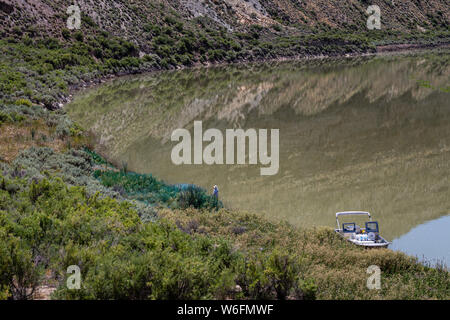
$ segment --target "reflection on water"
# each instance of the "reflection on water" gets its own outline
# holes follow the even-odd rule
[[[406,234],[396,239],[392,242],[391,249],[400,250],[406,253],[417,256],[420,259],[433,265],[437,263],[442,263],[450,268],[450,215],[449,215],[423,224],[414,228]]]
[[[78,96],[68,108],[71,116],[96,133],[105,153],[120,164],[124,160],[131,170],[146,173],[150,172],[172,183],[195,183],[209,189],[215,184],[219,185],[221,199],[230,207],[245,209],[276,219],[285,219],[299,226],[334,225],[334,212],[346,210],[369,210],[380,223],[382,235],[389,239],[395,238],[424,222],[450,213],[450,108],[448,88],[450,70],[448,53],[419,56],[404,56],[364,59],[268,64],[188,70],[124,78],[87,91]],[[170,159],[171,149],[175,144],[170,141],[171,132],[178,127],[192,130],[194,120],[203,120],[203,129],[252,128],[280,129],[280,172],[274,176],[259,176],[259,165],[190,165],[174,166]]]

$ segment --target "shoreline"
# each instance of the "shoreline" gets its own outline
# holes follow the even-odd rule
[[[83,186],[96,192],[121,190],[96,180],[96,184],[86,184],[55,179],[74,178],[77,171],[69,170],[72,165],[79,166],[74,153],[71,158],[64,159],[62,155],[54,159],[57,170],[50,173],[49,177],[38,184],[39,188],[50,185],[52,192],[42,192],[39,199],[30,205],[30,218],[36,210],[41,210],[42,214],[69,228],[60,230],[63,235],[71,232],[87,237],[88,233],[69,224],[87,212],[95,213],[86,217],[86,224],[99,229],[98,238],[107,241],[103,229],[117,237],[130,236],[137,245],[132,247],[125,241],[111,247],[105,254],[94,240],[78,246],[80,251],[67,253],[69,258],[77,258],[78,252],[95,253],[95,261],[86,260],[87,272],[107,265],[111,256],[119,273],[128,267],[151,267],[152,255],[160,255],[166,252],[158,251],[158,247],[144,246],[152,241],[161,241],[165,248],[173,248],[167,239],[182,239],[181,245],[186,251],[175,250],[161,260],[166,264],[158,269],[165,270],[154,279],[180,279],[186,283],[193,283],[214,299],[223,298],[222,291],[227,299],[264,298],[275,299],[343,299],[347,298],[370,299],[422,298],[427,299],[448,299],[448,290],[444,287],[448,282],[448,272],[426,266],[411,255],[389,249],[365,250],[342,241],[330,227],[303,228],[291,225],[287,220],[274,221],[258,214],[237,208],[225,208],[215,212],[211,209],[187,207],[159,207],[156,213],[151,205],[131,207],[122,206],[118,200],[107,196],[107,200],[88,197],[77,188],[63,189],[69,186]],[[133,277],[137,287],[130,292],[125,285],[128,278],[118,273],[112,273],[122,291],[110,293],[108,287],[100,286],[96,292],[87,290],[95,283],[107,283],[92,272],[82,280],[88,285],[76,297],[62,288],[61,283],[56,277],[39,276],[34,284],[38,298],[52,299],[91,298],[104,298],[107,293],[110,299],[134,298],[135,292],[148,292],[148,282]],[[248,63],[263,63],[293,61],[306,61],[366,57],[387,56],[417,52],[423,48],[406,49],[402,47],[398,51],[378,52],[348,55],[298,57],[246,62],[200,65],[178,69],[206,68]],[[384,273],[393,276],[386,279],[386,289],[382,292],[366,290],[367,265],[382,265]],[[80,81],[81,86],[68,90],[70,98],[84,89],[89,89],[119,77],[143,74],[157,74],[165,69],[106,75],[88,82]],[[206,256],[208,268],[188,270],[184,268],[173,269],[173,261],[179,261],[181,267],[193,263],[200,266],[205,265],[205,252],[198,249],[200,241],[208,243],[211,253]],[[72,199],[79,201],[86,210],[69,212],[62,210],[62,214],[55,217],[53,207],[47,209],[39,205],[49,203],[58,209],[71,204]],[[230,266],[222,269],[233,277],[230,282],[213,282],[221,273],[216,273],[210,266],[217,266],[224,259],[230,261]],[[273,286],[280,277],[291,279],[285,295],[279,297],[274,294]],[[58,267],[59,257],[48,254],[45,258],[52,263],[51,274],[64,275],[65,270]],[[53,245],[57,235],[38,238],[43,247]],[[141,214],[153,217],[154,212],[163,223],[148,223]],[[182,295],[179,290],[174,289],[172,294],[179,294],[181,299],[194,299],[199,297],[192,295]],[[116,227],[131,223],[131,216],[136,226],[125,231]],[[144,192],[153,202],[153,193],[136,184],[137,190]],[[273,261],[286,261],[287,267],[273,268]],[[251,283],[261,284],[261,290],[253,292],[248,289]],[[133,175],[125,176],[125,180],[115,185],[123,187],[127,181],[133,181]],[[124,195],[125,200],[133,202],[132,189]],[[258,272],[254,274],[246,272],[247,263]],[[32,185],[21,182],[20,187],[27,191]],[[82,179],[91,175],[85,171],[76,176]],[[215,250],[219,244],[224,243],[218,256]],[[91,150],[100,147],[94,139]],[[207,291],[215,287],[219,288],[218,293]],[[60,109],[64,108],[72,99],[67,99]],[[142,247],[149,256],[135,249]],[[145,177],[149,182],[154,177],[150,175]],[[67,244],[63,242],[58,244],[62,249]],[[7,185],[12,185],[12,180],[7,180]],[[33,190],[39,190],[33,182]],[[104,214],[118,212],[113,216]],[[149,260],[141,260],[143,255]],[[285,270],[295,270],[291,274]],[[160,295],[151,298],[161,299]],[[196,279],[208,279],[203,282]],[[138,296],[143,299],[150,296]],[[116,163],[114,168],[120,170]],[[45,163],[48,158],[42,158]]]
[[[400,59],[406,58],[407,59],[415,57],[434,55],[441,55],[445,56],[448,52],[444,50],[422,50],[422,48],[418,48],[416,47],[412,50],[407,50],[402,47],[402,49],[395,52],[378,52],[370,55],[370,56],[379,57],[387,56],[386,61],[396,61],[396,56]],[[344,66],[348,64],[352,64],[356,63],[360,64],[369,63],[375,61],[372,59],[363,59],[347,60],[341,59],[344,57],[323,57],[318,56],[308,59],[302,59],[303,62],[309,61],[315,59],[328,59],[324,61],[328,64],[328,61],[340,63]],[[100,154],[106,158],[105,156],[106,151],[103,147],[101,150],[101,146],[94,144],[94,148],[100,148],[96,150]],[[136,79],[130,75],[130,78],[126,78],[122,80],[118,80],[118,83],[123,83],[129,81],[126,79]],[[375,62],[376,61],[384,61],[384,58],[376,58]],[[239,207],[233,206],[234,209],[239,210]],[[116,162],[116,167],[119,168],[120,167]],[[267,64],[267,66],[271,67],[271,64]],[[152,78],[152,73],[148,75]],[[172,182],[177,183],[177,179]],[[292,61],[299,61],[298,59],[296,60],[289,60]],[[319,65],[322,65],[322,62],[319,62]],[[367,55],[358,55],[361,56],[369,56]],[[213,68],[216,66],[208,66]],[[274,64],[277,65],[284,65],[282,64]],[[190,68],[194,70],[193,73],[196,69]],[[158,76],[157,72],[155,76]],[[304,65],[300,63],[299,65]],[[351,57],[350,59],[355,58]],[[230,202],[230,206],[232,205]]]
[[[292,57],[282,57],[270,59],[260,59],[234,62],[230,63],[226,62],[212,63],[202,64],[198,63],[187,67],[186,66],[169,69],[144,69],[134,72],[121,72],[108,74],[87,82],[82,82],[81,84],[69,87],[69,93],[57,103],[59,107],[54,109],[63,109],[68,104],[73,101],[72,97],[83,90],[89,89],[116,79],[134,75],[155,74],[162,72],[166,72],[182,70],[193,70],[203,68],[210,68],[236,65],[240,65],[248,63],[266,63],[311,61],[325,59],[336,59],[349,58],[368,57],[385,56],[414,53],[422,51],[428,52],[432,50],[443,49],[450,49],[450,43],[436,44],[423,44],[405,43],[403,44],[397,44],[377,46],[375,52],[330,55],[314,55],[308,56],[300,55]]]
[[[0,16],[4,20],[0,36],[0,165],[2,172],[0,184],[0,300],[180,300],[259,301],[276,300],[450,300],[450,265],[433,266],[396,247],[369,250],[343,239],[336,231],[334,212],[355,209],[374,211],[380,221],[380,235],[389,239],[447,209],[447,152],[445,144],[450,133],[450,109],[446,109],[450,58],[449,8],[445,0],[426,5],[411,2],[411,6],[380,2],[378,7],[367,3],[297,3],[271,0],[221,1],[114,1],[92,2],[7,1],[0,0]],[[167,139],[176,128],[190,129],[195,120],[203,120],[202,142],[189,152],[208,156],[204,137],[207,127],[218,127],[223,151],[227,127],[267,129],[267,138],[257,134],[257,155],[267,153],[249,168],[253,150],[244,150],[244,166],[235,166],[240,157],[228,162],[232,167],[178,166]],[[429,238],[429,244],[444,243],[449,238]],[[266,179],[261,178],[262,169],[277,171]],[[371,287],[368,280],[375,277],[380,286]],[[217,184],[220,189],[218,196],[210,186]],[[278,139],[278,150],[271,146]]]

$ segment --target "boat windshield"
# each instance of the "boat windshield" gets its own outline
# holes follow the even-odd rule
[[[343,232],[346,233],[351,233],[355,232],[356,226],[355,228],[355,223],[344,223],[342,224]]]
[[[366,222],[366,231],[367,233],[372,232],[376,232],[380,231],[378,229],[378,223],[376,221],[372,221],[370,222]]]

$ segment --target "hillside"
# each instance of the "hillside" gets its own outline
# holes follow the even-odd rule
[[[46,298],[67,299],[316,299],[448,299],[450,295],[450,275],[442,266],[435,269],[419,263],[417,259],[388,249],[368,250],[343,241],[331,228],[298,229],[283,221],[276,223],[246,212],[218,208],[204,190],[195,187],[184,189],[167,185],[151,176],[111,168],[95,153],[72,149],[62,153],[55,152],[48,148],[32,148],[24,152],[9,165],[1,163],[0,187],[0,299],[27,299]],[[367,290],[367,269],[368,265],[378,265],[383,271],[382,290]],[[78,265],[83,273],[81,290],[71,290],[66,286],[68,265]]]
[[[448,271],[441,267],[431,268],[404,254],[384,249],[368,253],[344,242],[335,235],[332,229],[301,230],[283,222],[271,223],[256,215],[226,208],[205,190],[193,185],[169,185],[151,175],[128,172],[126,163],[114,166],[92,150],[97,150],[94,137],[66,114],[62,104],[72,99],[73,91],[118,75],[227,63],[332,56],[363,55],[391,45],[441,46],[450,44],[448,1],[372,1],[382,9],[382,29],[367,31],[366,26],[368,1],[228,0],[203,1],[187,0],[160,1],[138,0],[78,0],[82,20],[80,30],[69,30],[66,25],[68,6],[74,3],[70,0],[0,0],[0,299],[62,298],[67,299],[421,299],[449,299],[450,280]],[[371,263],[381,266],[386,277],[381,291],[366,290],[366,269]],[[84,281],[81,290],[67,290],[67,266],[80,265]],[[163,84],[171,96],[176,95],[184,87],[171,78]],[[295,87],[284,94],[287,100],[302,91]],[[376,84],[383,88],[390,83],[382,79]],[[328,82],[317,86],[329,90]],[[399,65],[390,72],[403,72]],[[365,85],[363,79],[354,85]]]
[[[277,0],[227,0],[223,1],[165,0],[147,1],[143,0],[125,1],[117,0],[105,1],[83,0],[77,2],[81,10],[83,35],[97,35],[102,31],[129,41],[137,45],[141,54],[155,53],[162,57],[156,45],[169,45],[180,40],[186,45],[185,52],[200,56],[202,52],[192,52],[187,39],[200,37],[214,42],[214,36],[221,35],[228,41],[210,47],[225,50],[229,41],[237,41],[228,45],[242,46],[251,40],[264,41],[280,41],[284,37],[288,37],[315,34],[332,31],[366,33],[367,9],[370,4],[378,4],[381,10],[381,29],[373,33],[374,38],[389,38],[394,39],[402,34],[414,35],[420,38],[422,33],[448,30],[450,11],[447,0],[427,1],[420,0],[410,1],[362,1],[319,0],[315,1]],[[61,40],[67,40],[67,36],[64,32],[68,15],[65,11],[73,1],[65,0],[28,0],[24,1],[2,0],[0,4],[0,19],[2,27],[2,37],[10,35],[17,36],[27,33],[31,35],[41,34]]]
[[[406,1],[377,0],[373,1],[359,0],[342,1],[338,0],[310,0],[306,1],[286,0],[226,0],[222,1],[166,0],[133,0],[129,1],[115,0],[108,1],[80,0],[78,4],[84,17],[84,23],[90,27],[96,26],[102,30],[138,43],[144,48],[152,37],[146,29],[147,24],[157,25],[161,27],[170,25],[169,17],[178,19],[190,29],[196,29],[203,24],[215,30],[223,28],[232,33],[248,31],[253,24],[268,28],[267,34],[275,35],[292,34],[333,28],[342,30],[365,31],[367,17],[366,10],[369,5],[376,4],[381,8],[382,29],[398,32],[416,33],[420,30],[444,29],[448,27],[450,17],[448,2],[444,0],[426,1],[422,0]],[[28,0],[24,1],[2,0],[0,15],[4,32],[16,27],[23,28],[34,27],[56,37],[61,37],[61,30],[65,27],[66,9],[74,1],[64,0]]]
[[[404,2],[393,5],[391,1],[375,1],[381,8],[381,30],[366,30],[368,1],[310,1],[302,2],[285,0],[209,1],[176,0],[172,1],[77,1],[81,11],[81,29],[68,30],[66,24],[69,14],[65,13],[71,1],[30,0],[22,1],[0,0],[1,43],[0,100],[13,101],[22,98],[28,98],[50,109],[58,109],[60,101],[66,101],[70,90],[109,75],[214,64],[317,56],[356,55],[389,49],[393,46],[434,46],[450,44],[449,19],[450,8],[445,0]],[[25,81],[31,76],[35,81]]]

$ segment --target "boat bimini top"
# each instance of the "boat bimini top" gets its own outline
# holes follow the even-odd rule
[[[336,220],[338,229],[340,229],[340,226],[338,218],[339,216],[356,215],[361,215],[368,216],[370,221],[372,221],[372,218],[369,212],[361,211],[345,211],[343,212],[337,212],[336,215]]]

